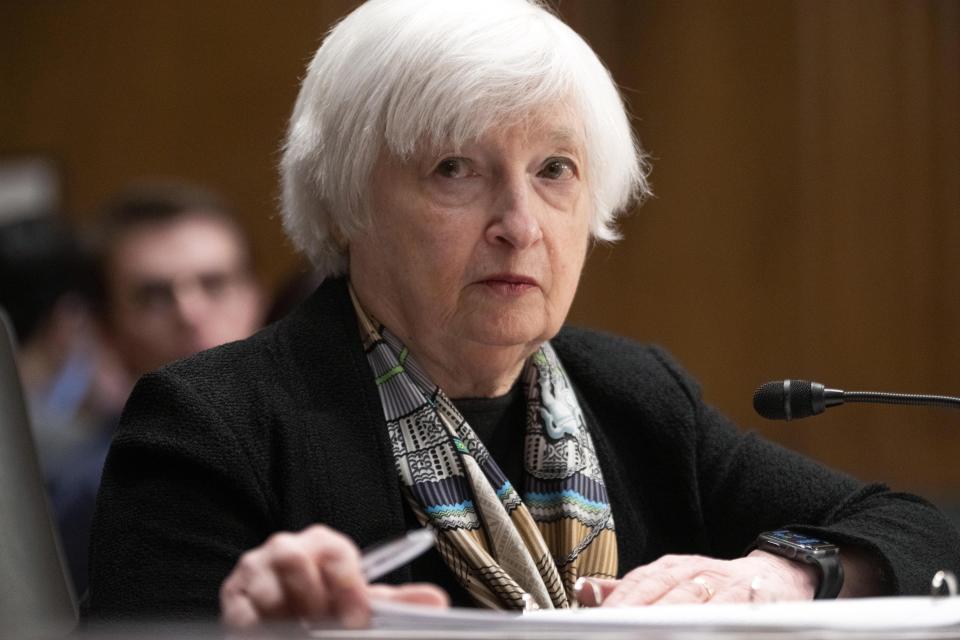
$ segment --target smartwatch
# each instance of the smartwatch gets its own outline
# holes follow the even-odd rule
[[[818,569],[820,576],[820,582],[813,599],[835,599],[842,588],[844,578],[839,549],[836,545],[813,537],[783,529],[760,534],[752,547],[789,559],[815,565]]]

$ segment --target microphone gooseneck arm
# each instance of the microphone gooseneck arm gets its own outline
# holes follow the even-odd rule
[[[827,388],[819,383],[802,380],[788,380],[764,383],[754,392],[753,405],[758,414],[767,419],[788,421],[822,413],[826,408],[846,403],[871,403],[960,408],[960,397],[942,395],[910,394],[864,391],[846,391]]]
[[[903,405],[947,407],[960,409],[960,397],[941,395],[892,393],[867,391],[849,391],[843,393],[843,402],[850,403],[873,403]]]

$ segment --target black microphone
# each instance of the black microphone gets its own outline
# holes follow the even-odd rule
[[[854,391],[846,391],[827,388],[819,383],[802,380],[784,380],[765,383],[756,390],[753,397],[753,407],[761,417],[773,420],[789,420],[803,418],[821,413],[828,407],[836,406],[848,402],[935,406],[960,408],[960,398],[954,396]]]

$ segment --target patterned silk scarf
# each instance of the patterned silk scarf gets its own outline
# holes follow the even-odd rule
[[[399,340],[365,313],[351,290],[367,356],[378,386],[396,464],[407,499],[421,524],[434,526],[438,533],[438,550],[459,581],[480,605],[490,608],[524,609],[528,600],[543,609],[576,606],[571,590],[579,576],[613,578],[617,568],[617,550],[613,519],[594,447],[573,389],[552,347],[546,342],[529,359],[521,375],[527,399],[523,493],[519,495],[452,402],[425,374]]]

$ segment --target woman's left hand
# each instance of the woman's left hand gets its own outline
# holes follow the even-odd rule
[[[703,603],[721,603],[759,601],[812,600],[819,578],[815,567],[756,550],[745,557],[732,560],[721,560],[695,555],[667,555],[649,564],[634,569],[619,580],[590,579],[598,588],[596,595],[601,596],[602,606],[639,606],[657,604]],[[588,587],[581,590],[581,604],[595,607],[594,591]]]

